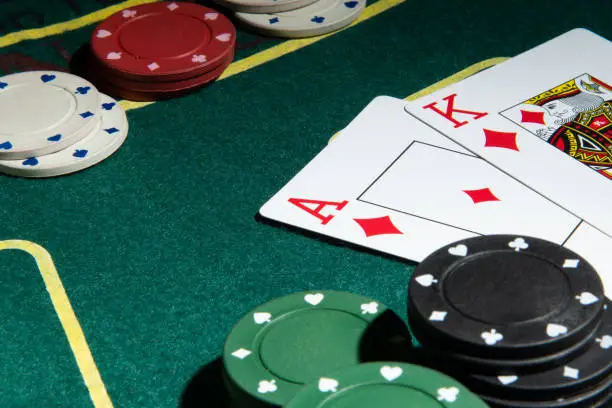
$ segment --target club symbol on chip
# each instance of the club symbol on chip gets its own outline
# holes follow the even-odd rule
[[[323,392],[337,392],[337,388],[339,385],[338,381],[334,379],[330,378],[323,377],[319,379],[319,381],[318,386],[320,391]]]
[[[482,332],[481,337],[485,342],[486,344],[491,346],[496,344],[502,340],[503,340],[503,335],[500,333],[495,329],[491,329],[491,330],[487,332]]]
[[[521,250],[528,249],[529,245],[525,240],[524,238],[518,237],[512,241],[508,243],[508,246],[518,252]]]
[[[433,275],[429,274],[425,274],[417,277],[415,279],[418,283],[425,287],[429,287],[434,283],[438,283],[438,281]]]
[[[575,298],[578,299],[582,305],[590,305],[599,301],[599,298],[589,292],[583,292]]]
[[[378,303],[374,301],[361,305],[361,310],[362,314],[374,314],[378,313]]]
[[[259,381],[259,385],[257,391],[262,394],[271,393],[276,392],[278,389],[277,385],[275,384],[276,380],[269,380],[271,381],[265,380]]]
[[[304,296],[304,300],[308,303],[314,306],[318,305],[324,298],[324,295],[320,293],[317,293],[313,294],[308,294]]]
[[[109,60],[119,60],[121,57],[122,52],[111,52],[109,53],[108,53],[106,58]]]
[[[551,323],[547,325],[546,332],[549,337],[558,337],[567,333],[568,331],[567,327],[566,327],[562,325]]]
[[[438,390],[438,401],[453,402],[457,400],[459,393],[459,389],[456,387],[443,387],[439,389]]]
[[[205,20],[211,20],[213,21],[217,19],[219,15],[218,13],[209,12],[204,15]]]
[[[466,245],[462,244],[457,245],[448,249],[449,254],[457,256],[466,256],[468,252],[468,249]]]
[[[271,321],[272,314],[265,312],[256,312],[258,313],[254,313],[253,317],[256,324],[260,324],[272,322]]]
[[[192,62],[197,63],[203,63],[207,61],[207,57],[205,55],[201,54],[196,54],[192,56]]]
[[[126,9],[122,11],[122,16],[125,18],[130,18],[136,16],[137,12],[134,10]]]
[[[230,41],[231,37],[231,34],[229,33],[222,33],[224,34],[220,34],[215,37],[218,40],[223,42],[227,42]]]
[[[599,344],[602,349],[606,349],[606,350],[612,347],[612,336],[608,335],[605,335],[601,337],[603,338],[597,338],[595,341]]]
[[[388,381],[393,381],[398,378],[403,374],[403,370],[399,367],[383,366],[380,370],[381,375]]]

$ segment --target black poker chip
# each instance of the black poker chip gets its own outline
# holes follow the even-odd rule
[[[584,338],[568,348],[554,353],[535,357],[523,358],[491,358],[469,355],[447,349],[433,337],[427,334],[426,330],[422,329],[417,319],[413,318],[413,313],[409,313],[410,325],[413,333],[420,343],[425,346],[422,357],[427,365],[447,371],[455,370],[464,373],[468,371],[472,373],[495,376],[509,374],[521,373],[525,374],[553,369],[564,363],[572,360],[586,351],[592,343],[595,336],[601,324],[597,318],[593,323],[594,327]]]
[[[577,254],[562,246],[536,238],[505,235],[494,235],[468,239],[443,247],[426,258],[416,269],[411,279],[409,289],[409,311],[420,320],[428,335],[438,339],[446,349],[473,356],[508,359],[535,358],[566,350],[585,338],[594,328],[602,310],[604,301],[603,285],[597,273],[589,263]]]
[[[495,376],[477,374],[473,376],[474,380],[480,382],[482,387],[498,393],[503,393],[508,396],[527,398],[559,398],[569,393],[585,389],[612,375],[612,310],[610,310],[611,300],[607,299],[601,324],[589,343],[587,350],[574,359],[560,364],[552,369],[526,374],[502,374]]]
[[[606,405],[601,405],[602,403],[610,400],[610,395],[612,391],[612,377],[608,377],[596,385],[580,393],[569,394],[564,397],[546,401],[518,400],[503,399],[480,394],[481,397],[493,408],[590,408],[602,406],[606,408]]]

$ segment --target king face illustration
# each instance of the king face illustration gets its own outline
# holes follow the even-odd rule
[[[612,87],[590,75],[585,74],[531,98],[512,108],[500,113],[529,131],[538,137],[608,178],[612,180]]]

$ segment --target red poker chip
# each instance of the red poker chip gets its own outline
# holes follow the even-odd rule
[[[197,4],[178,2],[162,2],[131,7],[114,14],[99,24],[92,34],[91,47],[96,58],[119,75],[136,79],[163,77],[167,79],[180,79],[197,75],[220,63],[234,49],[236,33],[234,26],[226,17],[217,11]]]
[[[192,78],[171,82],[148,82],[123,80],[119,83],[111,82],[115,79],[107,76],[98,78],[94,83],[101,91],[116,98],[125,99],[135,101],[151,101],[168,99],[185,95],[197,90],[213,82],[221,75],[230,64],[233,58],[232,52],[221,65],[214,69]]]

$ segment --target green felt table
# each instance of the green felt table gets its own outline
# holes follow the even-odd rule
[[[612,39],[611,0],[570,1],[490,0],[384,1],[386,9],[343,31],[309,44],[259,37],[239,28],[236,59],[239,70],[199,92],[179,99],[132,107],[127,113],[131,131],[124,146],[108,160],[86,171],[64,177],[36,180],[0,176],[0,241],[11,240],[0,244],[0,379],[0,407],[224,407],[217,374],[223,341],[235,322],[256,305],[291,292],[319,289],[344,290],[376,298],[405,318],[407,283],[415,264],[332,243],[262,222],[256,217],[259,207],[325,146],[329,138],[348,123],[376,95],[405,97],[482,60],[517,54],[575,27],[585,27]],[[70,70],[70,60],[86,43],[102,12],[115,5],[134,4],[115,1],[23,0],[0,2],[0,69],[3,74],[32,69]],[[573,58],[570,49],[557,60]]]

